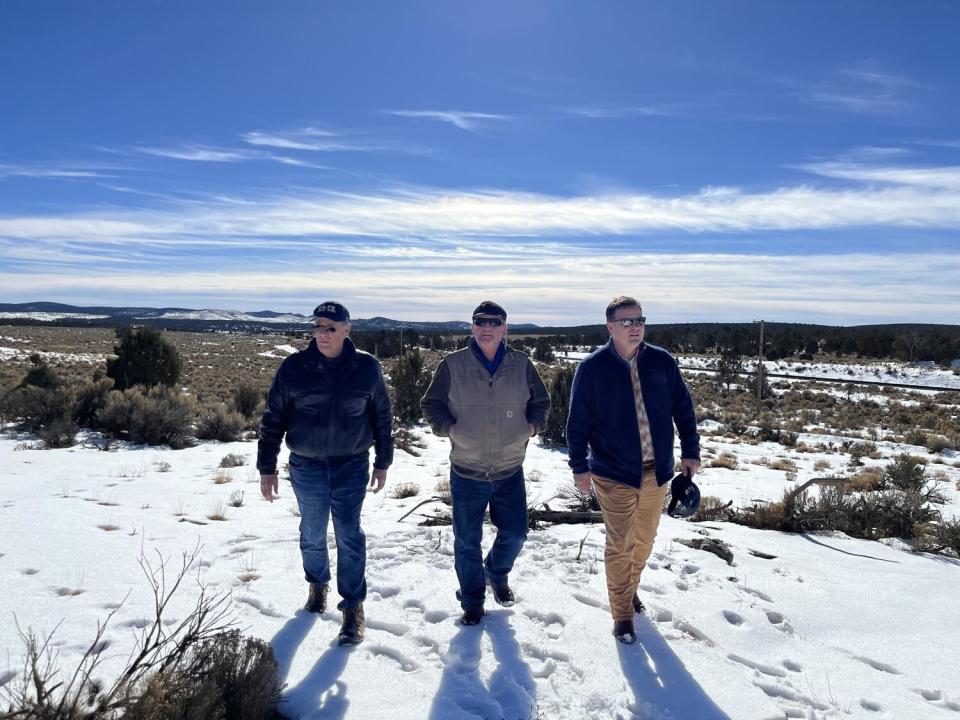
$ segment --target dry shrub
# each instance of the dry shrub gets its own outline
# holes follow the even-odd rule
[[[271,646],[263,640],[243,637],[228,618],[229,595],[210,597],[201,584],[195,608],[183,619],[170,623],[165,616],[171,597],[175,594],[198,557],[197,550],[185,555],[179,572],[169,573],[168,561],[162,559],[154,566],[142,556],[140,562],[154,595],[155,617],[142,629],[136,650],[127,659],[114,681],[106,684],[100,677],[100,667],[109,644],[103,639],[115,610],[98,626],[97,633],[77,667],[71,671],[61,669],[51,636],[41,640],[32,630],[19,631],[26,650],[23,670],[0,687],[0,701],[6,709],[0,716],[28,720],[148,720],[281,720],[276,708],[282,686]]]
[[[163,473],[172,471],[172,466],[169,462],[163,461],[159,461],[155,463],[155,471]]]
[[[854,491],[867,492],[878,491],[884,489],[886,481],[884,477],[885,473],[883,469],[879,467],[865,467],[850,477],[850,484],[849,488]]]
[[[400,426],[395,429],[394,436],[394,441],[395,447],[405,452],[414,457],[420,457],[421,453],[420,451],[426,448],[426,442],[421,438],[408,427],[404,426]]]
[[[246,458],[242,455],[235,453],[231,453],[224,456],[221,460],[219,466],[221,468],[232,468],[244,466],[246,463]]]
[[[226,503],[222,500],[215,501],[215,503],[210,514],[205,517],[212,521],[227,521],[226,512]]]
[[[228,500],[228,505],[235,508],[243,507],[244,497],[244,491],[239,490],[231,493]]]
[[[188,438],[195,413],[195,406],[192,400],[175,389],[159,385],[146,391],[140,386],[121,391],[111,390],[105,406],[99,415],[99,423],[104,430],[116,437],[125,437],[132,442],[150,445],[167,445],[174,449],[180,449],[189,446]]]
[[[213,479],[213,483],[218,485],[230,483],[232,481],[232,477],[229,473],[223,472],[219,472],[214,475]]]
[[[738,463],[737,457],[733,453],[727,452],[722,452],[719,456],[713,459],[708,463],[708,467],[718,467],[733,470],[737,469]]]
[[[561,499],[567,500],[567,510],[582,512],[588,511],[592,511],[596,512],[601,510],[598,498],[592,486],[590,493],[583,493],[572,480],[569,484],[565,485],[559,490],[558,495]]]
[[[245,426],[244,417],[238,413],[230,410],[223,403],[215,406],[208,406],[201,411],[196,424],[196,438],[204,440],[214,440],[224,442],[234,442],[240,440]]]
[[[831,469],[831,464],[828,460],[822,459],[817,459],[814,464],[814,471],[819,472],[825,471]]]
[[[948,449],[952,449],[951,441],[945,436],[932,434],[926,437],[925,448],[932,453],[940,453]]]
[[[390,497],[397,499],[402,499],[416,496],[421,491],[418,484],[411,482],[395,484],[390,491]]]
[[[906,444],[924,447],[927,441],[927,435],[925,431],[919,428],[912,428],[903,433],[902,442]]]
[[[797,470],[797,466],[795,461],[789,458],[776,458],[768,465],[772,469],[795,473]]]
[[[693,522],[697,522],[721,520],[729,519],[730,515],[734,512],[731,508],[732,502],[723,502],[721,499],[714,496],[702,496],[699,508],[689,519]]]

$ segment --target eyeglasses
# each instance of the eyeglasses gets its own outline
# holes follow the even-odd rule
[[[476,318],[473,320],[473,324],[478,327],[501,327],[503,324],[503,320],[496,318]]]
[[[612,320],[611,322],[619,325],[625,328],[629,328],[635,326],[644,326],[646,321],[645,317],[641,316],[636,318],[627,318]]]
[[[333,334],[337,332],[337,327],[334,325],[324,326],[318,325],[314,327],[314,332],[317,332],[327,334]]]

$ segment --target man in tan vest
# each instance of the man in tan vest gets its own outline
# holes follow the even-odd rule
[[[681,441],[681,471],[691,479],[700,467],[699,440],[692,400],[674,358],[666,350],[644,342],[646,320],[639,303],[633,297],[617,296],[606,307],[606,321],[610,342],[583,360],[577,370],[571,390],[570,409],[566,429],[570,464],[578,490],[589,494],[592,480],[600,504],[606,529],[605,562],[609,602],[614,622],[613,633],[619,641],[630,644],[635,641],[634,613],[645,610],[637,592],[640,575],[651,552],[665,498],[674,474],[674,424]]]
[[[505,344],[507,312],[496,302],[484,301],[473,311],[471,345],[443,358],[422,401],[423,415],[436,435],[451,439],[451,487],[455,549],[455,567],[460,586],[457,594],[464,612],[460,620],[463,625],[478,625],[484,613],[485,586],[490,585],[495,601],[504,606],[513,605],[515,599],[507,578],[526,538],[528,526],[525,488],[522,467],[529,438],[544,428],[550,402],[546,388],[529,357]],[[491,520],[498,530],[495,542],[484,560],[481,551],[483,517],[489,504]]]

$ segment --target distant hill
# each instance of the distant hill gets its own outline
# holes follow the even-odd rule
[[[102,326],[109,327],[142,323],[168,330],[197,331],[278,332],[303,331],[310,323],[310,317],[293,313],[280,313],[268,310],[244,312],[240,311],[209,309],[91,306],[78,306],[49,302],[32,302],[18,304],[0,303],[0,324],[51,324],[63,326]],[[422,332],[470,332],[470,323],[466,321],[405,321],[379,317],[351,320],[356,331],[397,331],[401,329],[410,329]],[[511,329],[535,330],[538,326],[530,324],[511,325]]]

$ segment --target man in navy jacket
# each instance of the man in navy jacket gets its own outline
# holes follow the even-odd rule
[[[645,322],[640,304],[629,296],[618,296],[609,303],[605,313],[611,342],[584,359],[576,372],[571,391],[570,408],[566,430],[570,464],[578,490],[589,494],[592,480],[602,510],[606,529],[605,562],[609,600],[614,623],[614,634],[620,642],[633,643],[636,638],[632,616],[645,608],[636,593],[640,575],[651,552],[665,498],[674,472],[674,424],[681,440],[681,471],[691,477],[700,469],[698,433],[692,399],[674,358],[663,349],[644,342]]]

